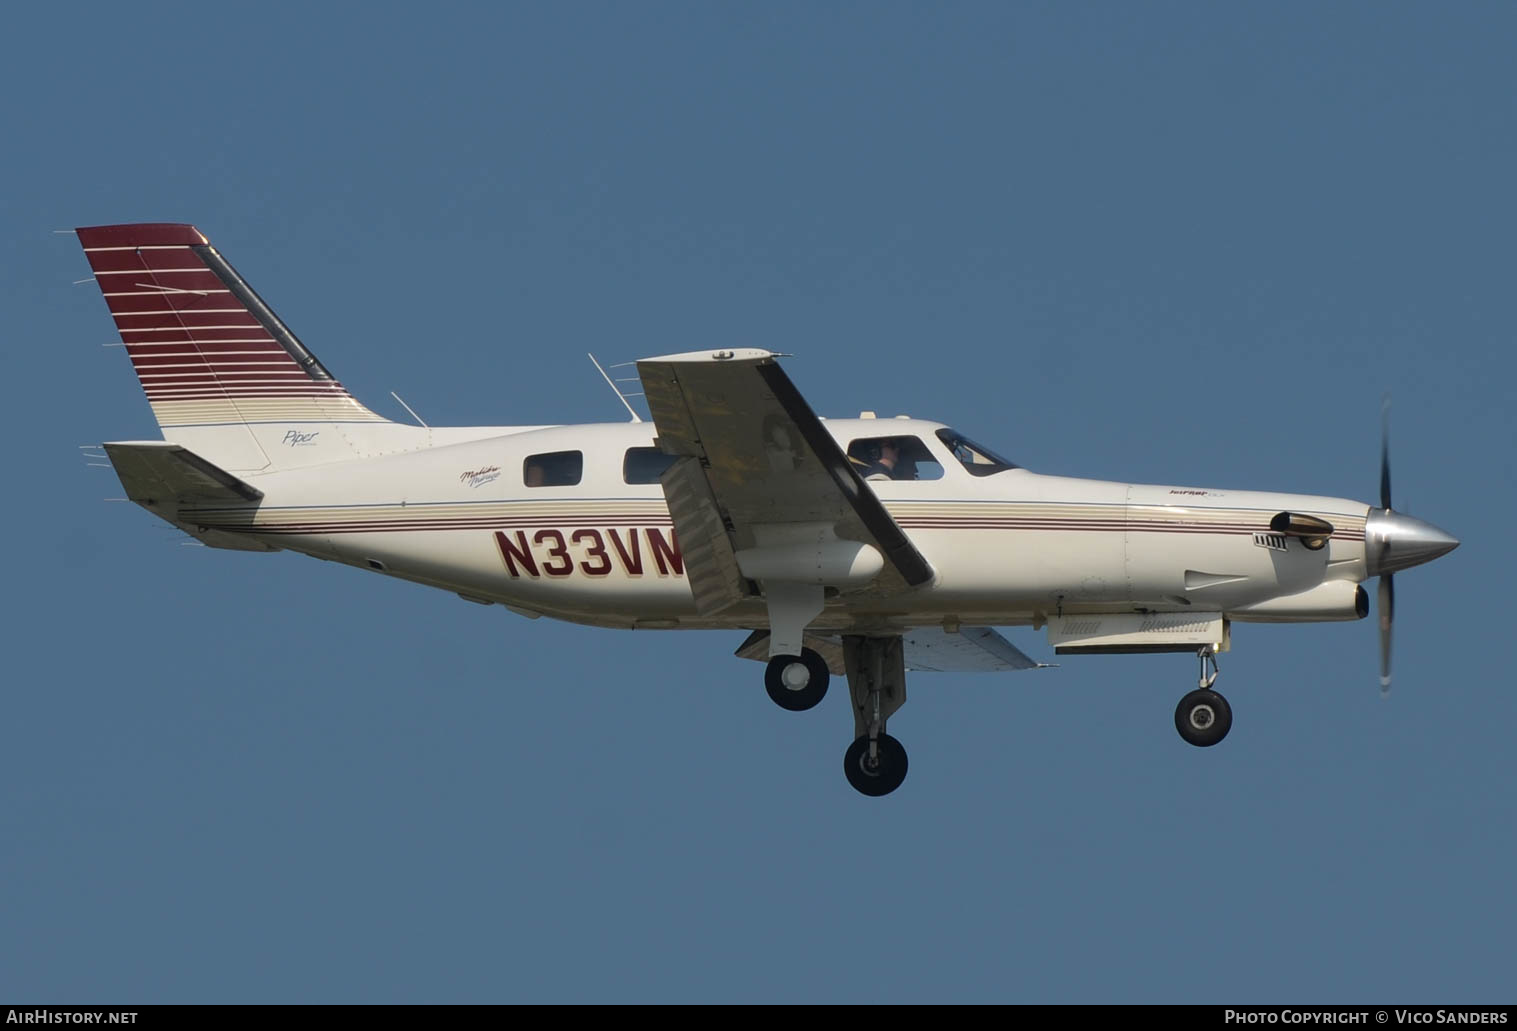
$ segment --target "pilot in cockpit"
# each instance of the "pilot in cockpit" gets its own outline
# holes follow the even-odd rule
[[[876,481],[909,478],[911,474],[902,458],[899,442],[892,438],[876,438],[854,442],[849,451],[849,459],[864,480]]]
[[[865,479],[874,481],[895,479],[898,475],[898,467],[900,463],[900,448],[894,439],[883,439],[878,441],[874,459],[864,474]]]

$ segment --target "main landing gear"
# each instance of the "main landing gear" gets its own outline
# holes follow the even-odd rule
[[[855,739],[844,754],[844,771],[850,785],[866,796],[877,797],[890,794],[904,782],[908,768],[907,752],[898,740],[886,733],[886,720],[905,702],[905,672],[902,638],[847,635],[842,637],[843,655],[855,720]],[[814,650],[802,647],[799,656],[784,654],[770,658],[764,680],[771,699],[789,711],[802,711],[816,706],[825,694],[830,677],[826,661]]]
[[[883,796],[895,790],[904,780],[909,765],[904,747],[892,736],[881,733],[874,740],[866,735],[858,738],[845,752],[844,771],[851,786],[864,795],[874,797]]]
[[[1201,670],[1198,689],[1187,693],[1181,700],[1175,712],[1175,724],[1180,735],[1186,742],[1199,747],[1208,747],[1216,744],[1225,738],[1232,724],[1232,713],[1229,705],[1224,697],[1211,689],[1219,674],[1215,650],[1208,646],[1198,652]],[[1212,673],[1207,674],[1208,662]]]
[[[855,719],[854,742],[845,753],[844,766],[849,784],[865,795],[878,797],[894,791],[906,779],[907,761],[904,748],[885,732],[887,719],[905,702],[904,652],[901,636],[870,637],[859,635],[842,636],[844,662]],[[805,628],[822,610],[826,596],[822,587],[813,584],[778,581],[762,581],[769,617],[769,659],[764,678],[768,694],[779,706],[791,711],[804,711],[817,705],[824,698],[831,675],[826,661],[814,650],[803,646]]]
[[[809,648],[802,648],[800,656],[781,655],[770,658],[765,675],[765,685],[770,698],[781,707],[790,711],[804,711],[813,708],[823,699],[829,686],[830,674],[826,663],[818,653]]]
[[[866,796],[877,797],[891,793],[903,783],[908,770],[907,754],[900,742],[885,732],[887,718],[905,703],[905,674],[902,637],[871,637],[846,634],[843,638],[843,651],[855,721],[855,739],[844,755],[844,772],[851,786]]]

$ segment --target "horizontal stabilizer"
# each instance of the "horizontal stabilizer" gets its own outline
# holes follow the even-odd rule
[[[210,507],[254,508],[263,497],[263,492],[179,444],[165,441],[107,443],[103,445],[130,499],[207,546],[229,550],[274,551],[279,549],[254,537],[212,528],[202,524],[192,510]]]
[[[151,507],[167,505],[176,509],[185,502],[217,502],[238,503],[255,502],[263,498],[263,492],[179,445],[167,442],[122,442],[103,445],[131,501]]]

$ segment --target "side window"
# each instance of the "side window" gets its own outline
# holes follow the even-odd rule
[[[623,470],[624,482],[628,484],[659,484],[662,473],[676,460],[677,456],[667,454],[654,447],[629,448],[625,456]]]
[[[850,443],[847,454],[851,464],[865,480],[935,480],[943,477],[943,467],[918,437],[912,436],[858,438]]]
[[[566,451],[533,455],[525,459],[523,466],[523,483],[528,487],[572,486],[581,483],[583,468],[583,456],[581,451]]]

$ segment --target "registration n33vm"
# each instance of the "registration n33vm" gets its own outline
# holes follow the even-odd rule
[[[736,654],[766,663],[764,686],[777,705],[800,712],[818,705],[834,676],[845,678],[855,721],[843,768],[851,785],[867,796],[887,795],[905,780],[907,754],[885,727],[905,699],[906,671],[1013,671],[1040,667],[992,627],[1041,628],[1057,654],[1185,652],[1198,656],[1201,676],[1174,713],[1179,736],[1194,746],[1213,746],[1228,734],[1232,712],[1214,684],[1235,623],[1355,620],[1368,614],[1364,581],[1378,576],[1382,687],[1389,687],[1394,573],[1450,552],[1459,542],[1435,526],[1391,510],[1389,463],[1382,447],[1381,502],[1264,492],[1145,485],[1037,475],[944,424],[916,419],[819,419],[772,353],[748,348],[651,357],[635,364],[653,421],[563,426],[434,427],[390,422],[356,400],[192,225],[138,223],[76,230],[164,439],[103,444],[129,498],[210,547],[262,551],[290,550],[451,591],[470,601],[601,627],[747,631]]]

